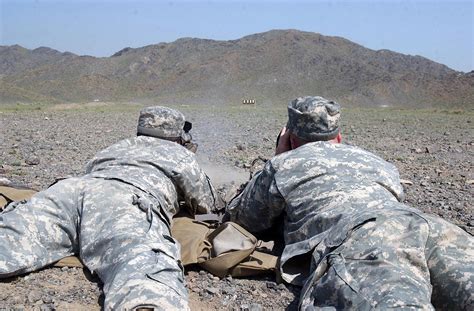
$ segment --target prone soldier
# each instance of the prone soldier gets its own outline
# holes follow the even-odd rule
[[[189,132],[191,125],[181,112],[165,107],[147,107],[140,111],[136,137],[121,141],[97,153],[87,165],[86,174],[80,177],[61,180],[44,191],[38,193],[26,202],[15,202],[7,206],[0,216],[0,279],[33,271],[57,261],[66,256],[78,255],[86,267],[101,279],[105,296],[104,310],[134,310],[140,308],[153,308],[159,310],[188,310],[187,298],[180,256],[179,244],[171,237],[170,230],[171,219],[179,210],[179,201],[183,200],[190,214],[214,212],[218,207],[218,197],[208,178],[200,168],[193,153],[185,148],[194,149]]]
[[[375,155],[356,147],[342,144],[339,127],[340,107],[336,102],[319,97],[301,97],[289,102],[287,127],[282,130],[274,157],[268,161],[262,171],[254,175],[241,194],[228,203],[226,217],[256,234],[274,227],[283,216],[284,249],[281,257],[280,268],[283,279],[292,284],[303,286],[299,306],[303,311],[321,307],[358,310],[400,308],[431,309],[435,308],[472,310],[474,306],[474,238],[458,227],[434,215],[429,215],[401,203],[403,195],[397,168]]]

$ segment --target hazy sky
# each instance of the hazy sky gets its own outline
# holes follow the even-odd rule
[[[195,37],[222,40],[237,39],[243,36],[275,29],[295,29],[320,33],[326,35],[343,37],[372,49],[388,49],[405,54],[420,55],[444,64],[454,69],[467,72],[474,69],[474,0],[460,1],[419,0],[415,1],[348,1],[222,1],[147,1],[103,0],[99,1],[75,0],[0,0],[0,45],[18,44],[30,49],[45,46],[82,55],[108,56],[125,47],[138,47],[161,42],[170,42],[182,37]]]

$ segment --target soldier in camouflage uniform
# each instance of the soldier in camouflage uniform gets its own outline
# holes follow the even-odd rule
[[[171,218],[179,211],[179,201],[183,201],[191,213],[208,213],[216,210],[217,196],[207,177],[200,168],[193,153],[182,146],[190,142],[190,134],[182,130],[190,125],[179,111],[164,107],[151,107],[141,110],[136,137],[121,141],[99,152],[88,164],[84,176],[60,181],[44,191],[38,193],[27,202],[11,203],[0,215],[0,277],[4,278],[36,270],[69,255],[78,255],[90,271],[97,274],[102,281],[105,297],[104,310],[131,310],[144,307],[167,310],[187,310],[187,292],[184,285],[183,269],[179,260],[179,246],[170,233]]]
[[[264,169],[255,175],[240,195],[233,199],[227,207],[227,212],[230,219],[257,233],[274,227],[281,215],[283,218],[285,247],[282,253],[280,267],[283,279],[289,283],[303,286],[300,301],[300,309],[309,310],[325,307],[340,309],[367,309],[410,308],[431,309],[435,308],[474,310],[474,238],[456,226],[436,216],[426,214],[402,204],[403,193],[397,169],[377,156],[359,148],[342,144],[339,129],[339,104],[320,97],[303,97],[290,102],[288,109],[289,118],[287,128],[282,130],[275,157],[266,163]]]

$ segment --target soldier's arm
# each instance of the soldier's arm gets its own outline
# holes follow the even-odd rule
[[[285,201],[279,191],[274,178],[275,172],[270,160],[267,162],[263,170],[255,174],[242,192],[229,203],[226,209],[226,213],[230,220],[236,222],[252,232],[260,232],[271,228],[277,219],[283,212],[285,208]]]
[[[190,156],[177,164],[174,174],[174,181],[181,199],[185,202],[185,206],[192,215],[199,214],[213,213],[217,212],[224,207],[224,203],[211,183],[209,179],[202,169],[199,166],[194,156]]]

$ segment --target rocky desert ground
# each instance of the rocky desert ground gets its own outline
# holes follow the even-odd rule
[[[460,226],[472,234],[474,230],[473,198],[474,188],[473,154],[474,148],[474,113],[473,109],[459,110],[414,110],[387,108],[344,108],[342,127],[344,142],[362,147],[379,155],[399,168],[406,192],[406,203],[429,213],[436,214]],[[39,190],[45,188],[57,178],[80,174],[87,160],[97,151],[121,139],[134,135],[138,110],[144,105],[132,104],[93,103],[49,106],[45,105],[0,105],[0,177],[25,184]],[[267,106],[237,105],[168,105],[183,111],[193,123],[192,133],[199,144],[198,158],[216,185],[239,184],[247,179],[251,161],[258,156],[271,157],[279,129],[286,123],[286,102]],[[56,268],[52,267],[23,276],[0,281],[0,309],[29,310],[101,310],[102,297],[100,281],[85,270],[77,268]],[[295,310],[298,303],[299,288],[277,283],[273,275],[245,279],[227,278],[219,279],[195,267],[185,273],[190,296],[190,305],[193,310]]]

